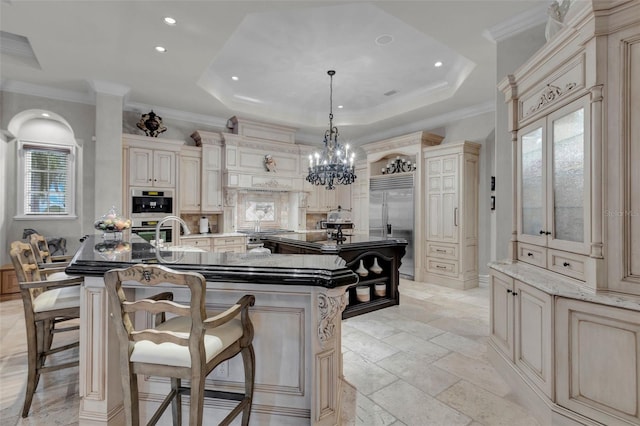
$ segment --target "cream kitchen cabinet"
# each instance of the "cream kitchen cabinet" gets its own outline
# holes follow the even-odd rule
[[[492,270],[490,277],[490,300],[491,306],[490,329],[490,338],[493,343],[510,362],[540,390],[549,398],[553,398],[554,386],[554,369],[552,321],[553,303],[552,296],[504,274]]]
[[[589,98],[583,97],[522,128],[519,132],[517,148],[518,165],[517,188],[517,231],[519,245],[525,245],[525,249],[518,247],[518,259],[585,281],[585,258],[590,252],[591,211],[590,206],[591,175],[590,170],[591,149]]]
[[[478,200],[479,154],[480,145],[472,142],[465,142],[423,148],[423,157],[425,168],[425,229],[426,239],[425,244],[424,277],[425,281],[461,289],[466,289],[478,286],[478,258],[477,254],[478,234]]]
[[[199,153],[201,160],[200,164],[197,170],[198,176],[198,210],[202,213],[222,213],[223,209],[222,176],[222,139],[220,134],[211,132],[201,131],[196,131],[191,136],[199,147]]]
[[[318,186],[309,184],[305,184],[309,192],[307,210],[309,212],[327,212],[337,208],[337,193],[335,192],[339,190],[339,187],[333,190],[327,190],[325,186]]]
[[[538,371],[540,357],[533,356],[518,365],[517,334],[515,330],[513,358],[505,355],[505,327],[496,321],[504,317],[505,299],[494,295],[491,309],[492,333],[487,355],[520,399],[545,424],[580,425],[587,424],[640,425],[640,302],[640,174],[639,121],[634,119],[640,109],[640,87],[637,70],[640,66],[640,1],[596,2],[572,2],[563,29],[514,73],[499,83],[509,110],[508,130],[512,133],[513,148],[514,202],[510,260],[490,264],[492,288],[513,278],[515,292],[518,280],[549,296],[529,296],[529,317],[536,319],[547,310],[534,300],[552,300],[550,322],[542,321],[541,343],[552,333],[555,388],[551,394],[539,392],[541,384],[532,373]]]
[[[246,237],[242,236],[220,236],[218,237],[212,237],[212,251],[216,253],[232,252],[235,253],[246,253]]]
[[[221,162],[222,154],[221,147],[216,145],[203,145],[202,150],[201,199],[201,211],[204,213],[215,213],[222,212],[223,208],[222,181],[221,171],[222,167]]]
[[[196,247],[207,251],[211,251],[212,247],[212,238],[208,237],[201,238],[199,237],[180,237],[180,245],[185,246]]]
[[[175,187],[176,181],[176,157],[175,152],[160,150],[156,150],[137,148],[130,148],[129,153],[129,186],[152,187],[162,187],[171,188]]]
[[[556,304],[556,319],[555,328],[557,347],[557,401],[559,405],[606,425],[640,425],[640,312],[565,298],[559,298]]]
[[[201,150],[198,148],[191,148],[193,149],[184,148],[180,154],[179,190],[177,194],[179,198],[180,213],[199,213],[201,210]]]

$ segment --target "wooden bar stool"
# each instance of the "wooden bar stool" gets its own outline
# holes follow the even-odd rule
[[[220,424],[227,425],[242,411],[242,425],[248,425],[252,403],[254,384],[255,356],[252,344],[253,327],[249,317],[249,307],[254,305],[255,298],[251,295],[245,295],[234,305],[222,313],[208,318],[205,309],[206,282],[201,274],[189,272],[178,272],[162,266],[150,265],[137,265],[124,269],[115,269],[105,273],[105,284],[107,289],[111,312],[120,344],[120,362],[125,414],[127,425],[139,426],[139,411],[137,374],[167,377],[171,378],[171,390],[147,424],[154,425],[171,402],[174,425],[181,425],[181,394],[190,394],[189,426],[200,426],[203,422],[203,401],[205,397],[238,401],[237,405]],[[245,373],[245,394],[204,389],[206,376],[220,363],[237,355],[242,354]],[[146,286],[153,286],[164,283],[186,286],[191,292],[190,305],[185,305],[170,301],[127,300],[121,283],[125,281],[133,281]],[[172,314],[166,321],[154,324],[149,328],[135,330],[134,317],[137,312],[144,312],[154,315],[162,313]],[[181,379],[190,379],[191,387],[182,386]]]
[[[83,277],[68,277],[64,279],[46,280],[46,274],[54,270],[43,270],[38,267],[32,245],[15,240],[11,245],[10,255],[20,287],[24,309],[27,341],[28,363],[28,373],[25,398],[21,417],[27,417],[29,412],[35,391],[42,373],[78,366],[78,357],[66,362],[48,363],[47,359],[50,355],[75,348],[79,346],[79,339],[76,335],[70,343],[52,348],[54,334],[72,331],[79,329],[78,323],[68,322],[80,318],[80,287],[83,281]]]

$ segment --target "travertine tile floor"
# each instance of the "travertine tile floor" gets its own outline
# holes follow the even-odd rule
[[[401,280],[401,305],[346,320],[343,325],[344,376],[356,389],[356,414],[344,425],[381,426],[422,426],[539,425],[529,412],[515,402],[507,386],[487,361],[485,344],[488,333],[489,309],[488,290],[485,286],[463,292],[418,282]],[[76,425],[79,406],[77,370],[58,371],[42,376],[32,407],[32,412],[26,420],[19,417],[23,401],[26,372],[26,351],[21,300],[0,302],[0,425]]]

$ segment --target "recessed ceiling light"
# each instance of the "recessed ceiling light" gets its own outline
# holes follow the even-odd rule
[[[157,52],[164,53],[168,50],[167,49],[161,46],[156,46],[155,49]]]
[[[41,116],[47,118],[51,116],[47,113],[42,113]]]
[[[177,22],[176,19],[175,19],[171,17],[166,17],[165,16],[164,21],[167,25],[172,25],[170,26],[176,25]]]
[[[434,63],[434,67],[440,67],[444,64],[440,61],[438,61]]]
[[[337,107],[338,109],[342,109],[343,107],[343,105],[338,105]]]
[[[240,78],[236,76],[232,76],[231,79],[235,81],[238,81],[239,79]]]
[[[378,36],[375,40],[376,44],[383,46],[383,45],[387,45],[393,42],[394,39],[392,35],[386,34],[385,34]]]

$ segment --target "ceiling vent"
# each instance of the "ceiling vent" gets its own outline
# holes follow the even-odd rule
[[[396,90],[391,90],[389,91],[385,93],[384,92],[384,96],[392,96],[398,93],[398,91]]]

